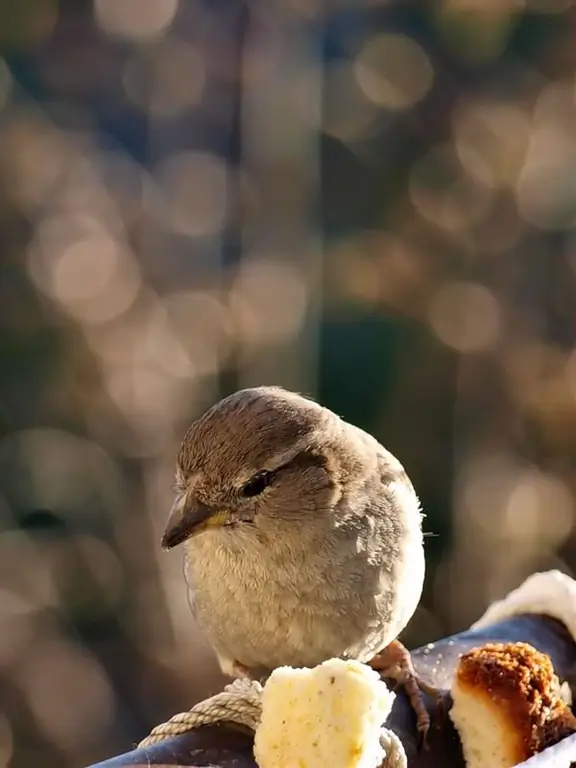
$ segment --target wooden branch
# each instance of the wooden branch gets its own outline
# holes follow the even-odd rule
[[[562,624],[548,617],[530,615],[515,617],[479,631],[467,631],[415,650],[412,655],[416,670],[429,683],[440,688],[449,689],[461,653],[488,642],[510,642],[525,641],[549,656],[560,679],[569,679],[576,662],[576,644]],[[198,768],[209,766],[213,768],[257,768],[252,753],[252,736],[237,726],[224,724],[217,726],[207,726],[190,733],[179,736],[145,749],[139,749],[97,764],[90,768],[120,768],[126,766],[148,768],[152,766]],[[405,747],[410,768],[432,768],[448,766],[452,768],[464,768],[458,737],[448,717],[444,716],[434,723],[434,714],[432,708],[433,725],[429,734],[429,748],[421,752],[417,751],[414,715],[404,695],[399,694],[386,724],[399,735]]]

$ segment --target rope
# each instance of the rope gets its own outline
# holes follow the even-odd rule
[[[203,726],[227,722],[242,725],[255,732],[261,717],[261,699],[262,687],[260,683],[246,679],[236,679],[221,692],[197,704],[189,711],[177,714],[168,721],[155,727],[147,737],[138,744],[139,749],[149,747],[168,738],[177,736]],[[386,756],[380,768],[406,768],[407,760],[403,745],[399,738],[394,732],[383,727],[381,733],[380,742]]]
[[[393,731],[382,727],[380,738],[380,743],[385,753],[385,757],[380,768],[407,768],[407,757],[402,743],[397,734]]]
[[[258,682],[245,679],[237,679],[231,684],[226,686],[223,691],[197,704],[189,711],[174,715],[169,721],[155,727],[147,738],[140,742],[139,747],[148,747],[165,739],[185,733],[205,725],[210,725],[225,722],[243,725],[254,731],[259,723],[261,714],[261,703],[260,698],[262,687]]]

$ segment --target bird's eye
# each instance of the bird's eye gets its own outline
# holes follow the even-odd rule
[[[242,495],[245,497],[253,497],[261,494],[272,481],[274,473],[270,471],[260,471],[249,480],[245,484],[242,488]]]

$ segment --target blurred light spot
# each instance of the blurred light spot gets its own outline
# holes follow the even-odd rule
[[[107,209],[106,227],[111,230],[120,237],[133,222],[141,220],[144,188],[149,181],[149,177],[141,165],[122,151],[101,149],[97,154],[95,161],[97,172],[107,193],[110,206],[114,208],[113,215]]]
[[[328,261],[331,265],[328,278],[336,291],[341,296],[361,301],[365,303],[374,305],[380,300],[382,288],[382,277],[379,263],[373,256],[367,238],[357,236],[339,240],[330,248]]]
[[[157,169],[157,177],[166,197],[165,202],[167,223],[177,232],[191,236],[203,236],[218,232],[224,225],[227,213],[227,167],[221,158],[207,152],[183,152],[169,157]]]
[[[494,450],[490,453],[478,453],[462,463],[456,485],[458,524],[466,526],[466,531],[470,531],[469,520],[493,537],[498,537],[502,524],[501,519],[504,508],[515,480],[524,469],[512,455]]]
[[[377,240],[375,247],[380,271],[380,300],[405,315],[419,315],[422,307],[429,292],[434,270],[429,261],[429,253],[423,253],[406,238],[383,236]]]
[[[302,279],[291,265],[269,257],[252,257],[243,263],[230,294],[230,300],[233,317],[237,323],[237,331],[240,338],[245,344],[254,345],[288,339],[297,333],[302,324],[307,306],[307,294],[306,287]]]
[[[423,254],[406,238],[379,232],[371,232],[340,241],[331,250],[329,260],[332,265],[329,278],[339,295],[369,304],[383,304],[405,315],[419,315],[425,298],[429,294],[431,260],[428,253]]]
[[[12,731],[11,725],[6,715],[2,712],[0,712],[0,768],[7,768],[11,764],[14,748],[13,732]]]
[[[515,203],[508,195],[496,195],[491,202],[490,210],[477,226],[471,228],[459,235],[459,242],[472,253],[482,254],[483,257],[500,254],[516,247],[526,231],[527,225],[525,221],[519,217]],[[490,236],[485,236],[488,231]]]
[[[106,393],[122,413],[124,425],[122,438],[123,449],[131,455],[153,455],[165,449],[162,441],[171,433],[174,418],[179,417],[194,371],[192,364],[169,325],[166,310],[152,291],[146,291],[135,310],[121,323],[89,334],[89,341],[92,347],[100,355]],[[167,371],[165,365],[166,358],[177,368],[179,375]]]
[[[201,375],[214,374],[219,370],[230,350],[230,323],[227,309],[219,299],[209,293],[192,291],[173,293],[166,297],[163,303],[167,313],[168,325],[179,345],[185,352],[187,359],[191,361],[194,372]],[[165,368],[175,375],[183,375],[176,360],[163,354],[162,358]],[[159,347],[157,353],[162,354]]]
[[[102,178],[105,172],[104,160],[100,166],[100,153],[92,144],[93,134],[87,133],[82,138],[84,142],[83,153],[75,151],[69,164],[60,178],[56,196],[49,209],[76,216],[80,228],[82,222],[92,221],[93,227],[107,230],[117,236],[124,236],[125,228],[115,201],[110,196]],[[79,139],[68,135],[64,137],[70,147],[76,147]]]
[[[519,106],[507,103],[484,103],[480,102],[461,106],[455,111],[454,120],[455,148],[460,162],[467,171],[483,183],[493,187],[508,187],[516,184],[528,148],[530,135],[530,115]]]
[[[70,146],[57,131],[50,126],[43,124],[32,115],[18,111],[13,106],[7,116],[6,122],[0,129],[0,156],[3,166],[3,173],[10,182],[7,187],[8,191],[26,212],[45,203],[59,177],[69,164],[73,154]]]
[[[97,23],[109,35],[121,37],[131,40],[138,41],[156,38],[165,33],[173,21],[178,9],[178,0],[94,0],[94,11]]]
[[[442,229],[454,234],[464,231],[476,224],[488,214],[492,197],[490,188],[465,175],[462,168],[451,147],[443,146],[434,149],[423,159],[415,165],[410,176],[409,185],[411,199],[418,212],[426,219]]]
[[[200,375],[216,373],[222,365],[230,347],[228,312],[221,301],[207,292],[192,291],[169,294],[151,310],[137,333],[136,338],[121,342],[121,348],[134,344],[138,345],[140,364],[160,367],[162,375],[178,379],[187,379]],[[121,362],[124,356],[120,347],[119,353],[109,358]],[[115,333],[113,341],[119,341]]]
[[[135,308],[134,312],[122,318],[122,322],[105,325],[88,327],[84,333],[88,343],[93,351],[102,358],[106,365],[117,365],[124,364],[127,359],[135,359],[136,351],[141,344],[142,339],[146,332],[146,321],[141,316],[141,306],[147,304],[150,298],[151,291],[146,290],[142,295],[142,299]]]
[[[63,308],[81,322],[100,323],[109,321],[124,313],[133,303],[142,284],[134,259],[98,222],[88,217],[60,216],[46,220],[39,226],[33,245],[29,252],[29,268],[33,280],[42,291],[61,304]]]
[[[169,323],[167,313],[159,309],[154,318],[148,323],[143,331],[140,342],[148,356],[161,367],[164,373],[176,378],[194,378],[196,370],[193,360],[185,346],[174,332]]]
[[[324,81],[325,100],[323,106],[323,131],[343,142],[360,142],[376,136],[381,127],[378,121],[382,116],[373,103],[368,101],[360,88],[349,63],[343,64],[330,64],[326,71]],[[313,125],[319,116],[318,105],[313,102],[314,94],[302,90],[300,103]]]
[[[19,681],[38,724],[46,736],[59,747],[76,755],[87,746],[101,741],[104,731],[113,725],[115,714],[115,697],[105,672],[97,660],[86,651],[61,637],[48,638],[45,633],[42,643],[42,652],[29,655],[19,671]]]
[[[553,549],[569,535],[573,525],[572,501],[567,486],[557,478],[544,474],[512,453],[500,449],[502,430],[496,424],[496,431],[491,433],[497,440],[482,441],[483,447],[471,455],[466,449],[460,457],[460,464],[456,485],[456,515],[454,521],[458,545],[452,554],[446,584],[453,593],[454,607],[461,616],[466,610],[466,605],[478,602],[478,590],[482,586],[484,606],[478,604],[470,614],[470,621],[485,607],[485,601],[490,602],[517,585],[528,574],[555,560]],[[555,519],[557,505],[559,510],[558,528]]]
[[[138,360],[122,365],[106,366],[106,388],[113,401],[136,429],[156,432],[157,439],[161,437],[160,427],[170,430],[172,425],[167,415],[173,413],[173,403],[176,390],[171,376],[154,364]]]
[[[367,98],[379,106],[391,109],[405,109],[413,106],[425,96],[432,86],[434,74],[429,58],[421,46],[407,36],[394,34],[383,34],[373,38],[366,43],[356,58],[354,65],[354,73],[360,87]]]
[[[569,453],[573,450],[576,421],[576,388],[570,376],[570,360],[567,361],[566,349],[543,343],[541,345],[533,344],[518,344],[512,349],[508,350],[505,361],[505,369],[510,397],[522,414],[528,417],[529,421],[537,431],[542,449],[552,455],[559,455]]]
[[[459,282],[450,282],[443,285],[432,298],[429,311],[430,324],[438,337],[447,345],[463,353],[479,352],[494,345],[499,333],[501,322],[501,314],[498,302],[492,293],[484,287],[475,283]]]
[[[520,214],[529,222],[544,230],[556,230],[571,227],[576,223],[576,140],[574,136],[574,82],[553,82],[543,88],[535,105],[530,145],[517,187],[517,201]]]
[[[179,40],[165,40],[150,50],[137,52],[128,61],[123,72],[123,82],[127,97],[145,111],[158,116],[173,115],[199,103],[203,94],[205,82],[205,68],[202,54],[191,45]]]
[[[569,535],[573,527],[574,513],[572,497],[564,483],[557,479],[534,470],[522,473],[513,486],[505,506],[502,522],[503,533],[515,542],[528,541],[540,548],[549,547],[554,548],[563,542]]]
[[[568,145],[561,137],[549,135],[546,142],[541,134],[538,140],[540,152],[549,151],[548,157],[534,155],[524,169],[519,181],[517,193],[518,210],[525,220],[543,230],[558,230],[573,227],[576,222],[576,158],[572,157],[573,147]]]
[[[95,236],[78,241],[69,245],[54,265],[52,280],[52,288],[55,297],[63,304],[79,319],[91,322],[102,322],[110,320],[128,309],[137,294],[138,282],[135,278],[135,269],[125,269],[127,262],[121,259],[121,252],[116,242],[110,238]]]

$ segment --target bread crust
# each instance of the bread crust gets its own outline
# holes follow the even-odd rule
[[[462,655],[457,671],[455,684],[461,692],[477,697],[501,719],[504,732],[509,734],[508,747],[516,761],[522,761],[571,734],[576,732],[576,719],[569,708],[560,696],[560,686],[549,657],[525,643],[492,643],[472,650]]]

